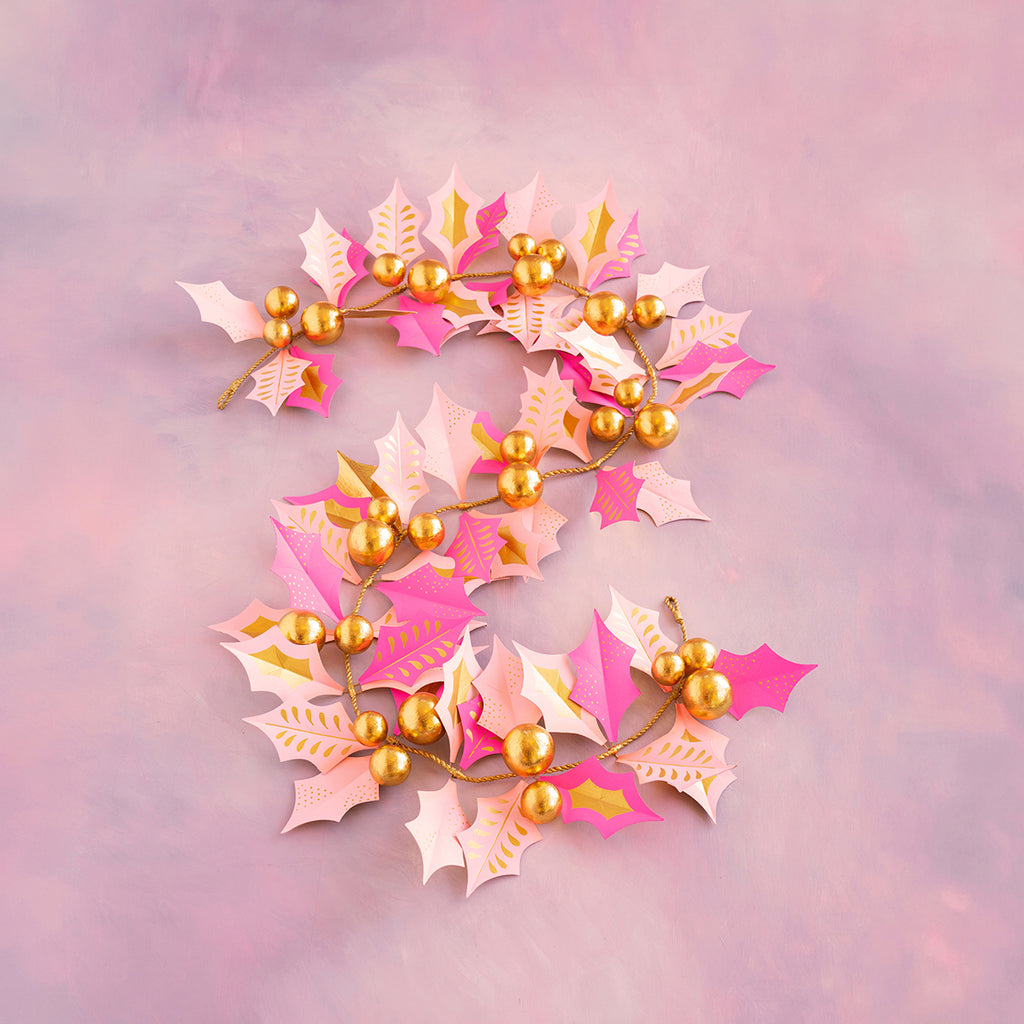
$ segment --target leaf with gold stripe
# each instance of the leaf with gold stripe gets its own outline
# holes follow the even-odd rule
[[[411,204],[396,177],[392,191],[383,203],[369,211],[372,224],[371,234],[366,243],[366,248],[372,253],[379,255],[389,253],[397,254],[408,264],[424,251],[419,236],[419,230],[426,216]]]
[[[457,268],[464,253],[484,236],[478,225],[477,216],[484,205],[482,199],[466,185],[457,169],[454,165],[446,184],[427,198],[431,215],[423,233],[425,237],[436,245],[451,269]]]
[[[305,248],[306,256],[301,267],[323,291],[330,302],[340,305],[347,291],[366,272],[357,258],[355,268],[350,257],[350,249],[357,244],[332,228],[317,208],[311,227],[299,235]]]
[[[455,652],[470,621],[469,615],[454,619],[430,618],[421,621],[382,626],[375,650],[374,660],[360,678],[361,685],[365,688],[396,686],[403,690],[415,690],[419,680],[428,673],[435,673]]]
[[[580,284],[588,288],[592,287],[606,266],[620,257],[619,244],[630,226],[630,218],[624,215],[615,198],[610,179],[604,189],[590,200],[577,206],[575,224],[565,241],[566,247],[576,263]]]
[[[354,751],[366,749],[353,737],[350,719],[345,710],[346,702],[340,700],[328,705],[313,705],[306,701],[292,700],[265,714],[244,719],[264,732],[274,744],[280,760],[303,759],[312,763],[322,772],[327,772]]]
[[[295,358],[286,349],[282,349],[271,360],[252,373],[253,387],[245,398],[260,402],[267,406],[275,416],[286,398],[293,392],[303,387],[302,372],[311,364],[309,360]]]

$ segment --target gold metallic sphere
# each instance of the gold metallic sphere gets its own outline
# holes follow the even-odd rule
[[[593,410],[590,417],[589,428],[592,435],[600,441],[613,442],[621,438],[625,425],[625,418],[619,410],[609,406],[602,406]]]
[[[558,239],[547,239],[537,244],[536,251],[538,254],[547,258],[556,272],[560,270],[565,264],[567,256],[567,252],[565,246]]]
[[[357,716],[352,726],[353,735],[360,744],[370,747],[375,747],[384,740],[388,733],[388,724],[386,718],[380,713],[376,711],[365,711]]]
[[[640,328],[651,329],[656,328],[665,320],[667,313],[665,303],[657,296],[649,294],[637,298],[633,308],[633,320]]]
[[[405,262],[395,253],[386,253],[377,256],[371,266],[371,274],[378,283],[385,286],[393,287],[401,283],[404,279],[406,267]]]
[[[597,333],[604,336],[611,336],[626,323],[627,308],[623,300],[615,293],[608,291],[600,291],[592,294],[586,301],[584,305],[584,321]]]
[[[642,403],[644,398],[644,384],[641,378],[633,377],[619,381],[614,388],[613,395],[617,403],[627,409],[634,409]]]
[[[537,824],[545,824],[557,817],[561,810],[562,802],[561,792],[553,783],[544,779],[538,779],[525,787],[520,798],[520,808],[523,814],[531,821]]]
[[[290,610],[279,620],[278,625],[283,636],[292,643],[303,645],[316,643],[318,647],[322,647],[327,637],[326,627],[321,619],[313,612],[302,610]]]
[[[398,504],[388,497],[373,497],[367,506],[367,519],[374,520],[385,523],[396,530],[400,530],[401,526]]]
[[[685,662],[687,671],[691,672],[696,670],[713,668],[717,657],[717,650],[708,640],[701,638],[692,638],[685,641],[678,652]]]
[[[375,749],[369,758],[369,770],[372,777],[379,785],[387,787],[399,785],[408,778],[411,768],[411,755],[406,751],[390,744],[383,744]]]
[[[374,637],[373,627],[369,620],[358,614],[350,614],[339,621],[335,628],[334,635],[335,643],[343,653],[353,654],[363,652],[372,644]]]
[[[713,669],[698,669],[687,676],[684,682],[680,700],[693,717],[702,720],[713,720],[725,714],[731,706],[733,697],[731,685],[726,676]]]
[[[437,697],[430,693],[415,693],[405,699],[400,706],[398,712],[398,726],[402,736],[416,745],[426,745],[434,742],[440,738],[443,732],[443,726],[435,708]]]
[[[431,304],[443,301],[450,288],[450,274],[448,268],[441,262],[430,259],[424,259],[414,264],[409,270],[407,284],[410,292],[419,302]]]
[[[265,307],[268,314],[273,318],[289,319],[298,311],[299,301],[297,294],[288,286],[277,286],[269,290],[265,298]]]
[[[535,463],[538,452],[537,442],[533,434],[526,430],[513,430],[504,436],[500,444],[500,453],[503,461],[507,463],[520,462]]]
[[[656,681],[663,686],[673,688],[686,673],[686,666],[682,657],[674,652],[664,652],[656,656],[652,664],[651,674]]]
[[[321,301],[310,304],[302,313],[301,325],[306,337],[316,345],[326,345],[332,343],[340,337],[344,329],[344,319],[339,308],[328,301]]]
[[[506,764],[511,771],[522,777],[541,774],[549,768],[554,758],[554,742],[549,732],[540,726],[533,724],[522,724],[512,728],[504,739],[502,751]]]
[[[498,475],[497,486],[499,495],[506,504],[515,509],[527,508],[535,504],[540,500],[543,490],[543,480],[538,470],[526,462],[520,461],[507,464]]]
[[[523,256],[535,253],[537,248],[537,244],[534,238],[527,233],[517,233],[509,239],[507,248],[509,255],[512,259],[517,260]]]
[[[517,291],[524,296],[533,297],[541,295],[548,291],[554,282],[555,274],[553,266],[545,257],[532,253],[520,257],[512,267],[512,280]]]
[[[679,428],[678,418],[673,410],[665,405],[654,403],[646,406],[637,413],[635,419],[635,434],[640,443],[649,448],[659,449],[668,445],[676,438]]]
[[[283,349],[292,341],[292,329],[287,320],[279,318],[272,318],[264,324],[263,337],[266,343],[273,348]]]
[[[383,564],[390,558],[395,546],[395,535],[390,526],[377,520],[365,519],[355,524],[349,532],[347,540],[348,551],[353,561],[364,566],[378,566]]]
[[[442,521],[439,516],[433,513],[419,513],[410,520],[408,528],[408,536],[411,543],[418,549],[424,551],[436,549],[445,539],[445,529]]]

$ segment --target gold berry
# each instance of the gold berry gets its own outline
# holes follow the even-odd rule
[[[406,267],[404,260],[395,253],[384,253],[376,257],[371,266],[371,273],[373,277],[379,284],[390,287],[400,284],[404,278]]]
[[[288,286],[276,286],[268,291],[265,298],[265,307],[268,314],[273,318],[290,319],[298,310],[299,302],[297,294]]]
[[[401,784],[408,778],[411,768],[411,758],[408,752],[391,744],[383,744],[375,749],[369,757],[369,770],[372,778],[381,786],[389,787]]]
[[[506,504],[515,509],[527,508],[535,504],[540,500],[543,490],[543,480],[538,470],[527,462],[518,461],[506,465],[498,475],[497,486],[499,495]]]
[[[674,652],[664,652],[656,656],[652,664],[651,674],[660,685],[671,688],[686,674],[686,666],[682,657]]]
[[[633,307],[633,320],[640,328],[653,329],[660,325],[666,317],[667,313],[665,303],[657,296],[649,294],[637,298]]]
[[[673,410],[668,406],[657,403],[653,403],[646,406],[637,413],[635,419],[635,433],[640,443],[649,448],[657,449],[667,446],[676,438],[679,428],[678,418]]]
[[[637,376],[619,381],[615,386],[613,394],[616,402],[623,407],[629,409],[634,409],[643,402],[644,394],[644,387],[643,380]]]
[[[418,745],[427,745],[439,739],[443,732],[443,726],[435,708],[437,697],[430,693],[415,693],[405,699],[400,706],[398,712],[398,727],[404,738]]]
[[[713,668],[717,657],[717,650],[708,640],[701,638],[692,638],[685,641],[680,648],[679,652],[685,663],[688,671]]]
[[[390,558],[395,546],[395,536],[390,526],[377,520],[365,519],[355,524],[349,532],[347,540],[348,551],[353,561],[364,566],[378,566],[383,564]]]
[[[538,779],[526,786],[520,797],[520,808],[523,814],[531,821],[537,824],[547,824],[559,815],[562,805],[561,791],[552,783],[545,779]]]
[[[538,254],[530,253],[518,258],[512,269],[512,280],[517,291],[524,296],[531,297],[540,296],[549,290],[555,280],[555,272],[551,263],[544,257]]]
[[[584,305],[584,321],[597,333],[604,336],[610,336],[626,324],[627,308],[623,300],[615,293],[608,291],[600,291],[592,294],[586,301]]]
[[[292,643],[304,645],[316,643],[318,647],[322,647],[326,639],[326,628],[322,620],[314,612],[302,610],[289,610],[279,621],[278,625],[285,638]]]
[[[330,302],[320,301],[311,304],[302,312],[301,321],[302,330],[307,338],[315,344],[322,345],[330,344],[340,337],[344,329],[344,318],[339,308]]]
[[[443,301],[450,288],[450,275],[447,267],[441,262],[430,259],[424,259],[412,265],[408,273],[408,290],[419,302],[431,304]]]
[[[419,513],[410,520],[408,528],[408,536],[412,544],[418,549],[424,551],[436,549],[443,541],[445,536],[445,531],[443,523],[439,516],[433,513]]]
[[[733,698],[731,684],[725,675],[713,669],[698,669],[687,676],[684,682],[680,699],[692,716],[701,720],[712,720],[722,716],[729,710]]]
[[[367,506],[367,519],[376,520],[384,523],[396,530],[401,528],[399,509],[396,502],[388,497],[373,497]]]
[[[504,739],[502,753],[508,768],[517,775],[524,777],[541,774],[549,768],[554,758],[554,742],[549,732],[540,726],[533,724],[521,724],[512,728]]]
[[[546,239],[538,244],[535,251],[549,260],[555,272],[559,271],[565,264],[567,256],[567,252],[563,243],[556,239]]]
[[[263,338],[270,347],[279,349],[287,347],[292,339],[292,328],[286,319],[273,318],[265,323],[263,331]]]
[[[609,406],[602,406],[593,410],[590,417],[589,428],[592,435],[600,441],[613,442],[621,438],[625,425],[625,418],[619,410]]]
[[[372,623],[361,615],[353,613],[343,618],[336,624],[334,635],[335,643],[343,653],[350,654],[359,653],[366,650],[373,642],[374,636]]]
[[[352,726],[353,735],[360,744],[370,747],[374,747],[384,740],[388,732],[388,724],[386,718],[380,713],[376,711],[365,711],[357,716]]]
[[[507,463],[520,462],[535,463],[539,449],[536,440],[531,432],[524,430],[513,430],[504,436],[500,444],[500,453],[503,461]]]
[[[534,238],[527,233],[516,233],[509,239],[507,248],[509,255],[512,259],[517,260],[525,255],[535,253],[537,248],[537,244]]]

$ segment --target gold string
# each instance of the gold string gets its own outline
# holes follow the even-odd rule
[[[352,672],[349,653],[344,653],[344,662],[347,681],[347,687],[348,693],[353,709],[353,713],[357,716],[359,715],[358,698]]]
[[[247,369],[243,375],[233,381],[229,386],[221,395],[217,402],[217,408],[222,411],[232,399],[238,390],[254,371],[279,350],[275,349],[270,349]]]
[[[678,607],[678,603],[675,597],[671,596],[667,596],[664,601],[669,610],[680,629],[684,643],[687,641],[687,635],[686,628]]]

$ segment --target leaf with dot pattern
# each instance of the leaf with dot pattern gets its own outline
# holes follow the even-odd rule
[[[689,481],[673,477],[665,471],[657,459],[634,466],[634,473],[643,482],[636,499],[636,508],[648,514],[658,527],[668,522],[689,519],[709,521],[709,517],[694,504]]]
[[[369,773],[369,757],[355,757],[346,759],[326,773],[295,782],[295,808],[281,832],[286,832],[302,824],[314,821],[339,821],[353,807],[361,803],[375,801],[379,798],[379,787]]]
[[[640,694],[630,675],[630,661],[634,653],[634,647],[618,638],[608,629],[595,610],[591,629],[584,641],[568,655],[576,670],[576,682],[570,695],[573,700],[594,715],[600,722],[607,736],[613,741],[617,740],[622,714]]]
[[[733,690],[733,701],[729,712],[738,719],[753,707],[764,706],[783,712],[789,696],[796,684],[817,666],[812,664],[800,664],[788,661],[775,652],[765,643],[747,655],[736,655],[723,650],[719,653],[714,667],[729,679]]]
[[[215,324],[223,329],[235,343],[248,339],[262,338],[265,321],[259,309],[253,302],[241,299],[230,292],[221,281],[199,284],[179,282],[175,282],[188,293],[198,307],[202,321]]]
[[[505,238],[511,238],[514,234],[527,233],[538,242],[553,238],[552,217],[562,206],[553,197],[544,184],[539,171],[529,184],[516,191],[505,193],[506,218],[498,225]]]
[[[415,819],[406,823],[406,827],[415,839],[421,851],[423,862],[423,885],[427,882],[433,873],[443,866],[462,866],[465,861],[463,849],[456,836],[468,827],[469,823],[459,801],[455,779],[450,779],[441,789],[434,791],[419,791],[420,812]]]

